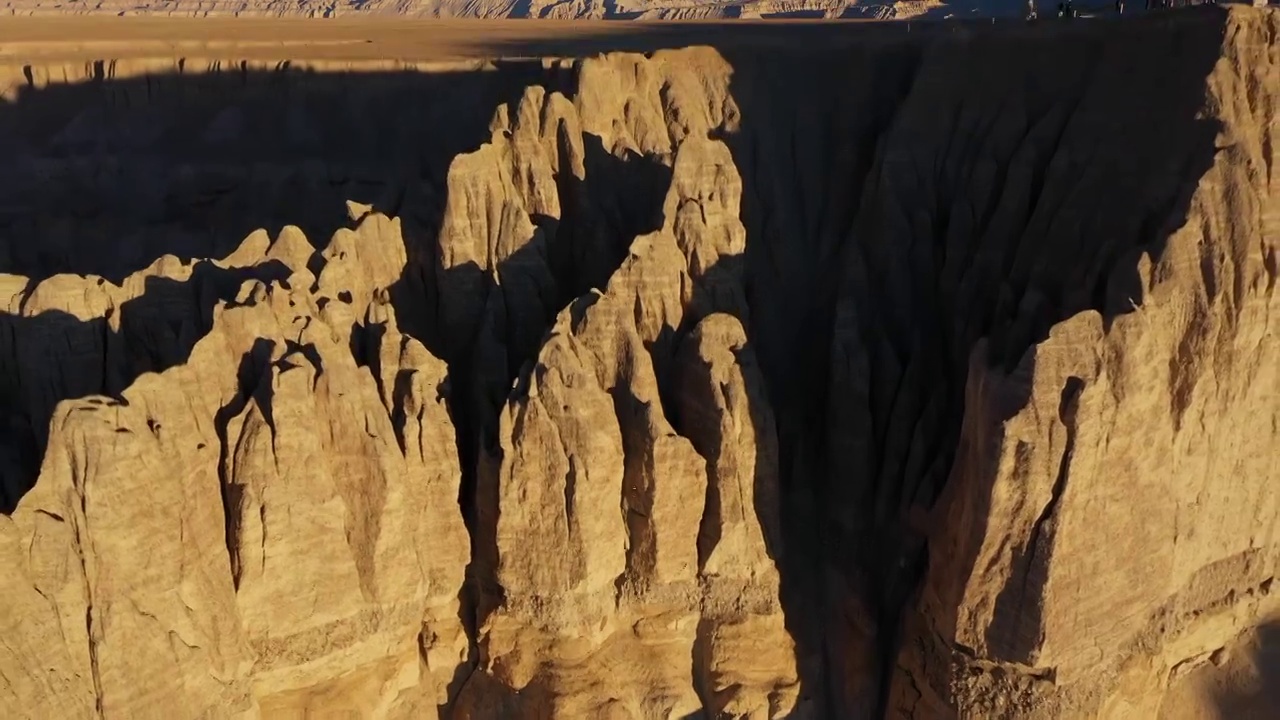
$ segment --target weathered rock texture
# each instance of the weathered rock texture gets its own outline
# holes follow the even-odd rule
[[[356,73],[230,62],[173,75],[141,62],[84,84],[47,82],[60,73],[23,67],[26,85],[0,113],[7,153],[0,218],[0,517],[0,705],[14,717],[688,718],[1224,717],[1249,703],[1231,678],[1267,684],[1266,645],[1280,519],[1280,293],[1280,13],[1235,9],[1124,23],[874,40],[850,50],[686,50],[563,61]]]

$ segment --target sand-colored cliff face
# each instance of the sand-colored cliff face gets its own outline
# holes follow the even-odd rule
[[[1202,717],[1240,712],[1250,678],[1265,687],[1275,568],[1280,466],[1280,293],[1280,14],[1208,10],[1160,20],[885,40],[836,48],[696,49],[575,60],[337,73],[226,62],[208,72],[164,72],[160,61],[131,60],[85,84],[48,82],[59,72],[27,67],[0,119],[8,163],[0,194],[0,428],[0,566],[0,701],[18,717],[268,717],[667,718]]]

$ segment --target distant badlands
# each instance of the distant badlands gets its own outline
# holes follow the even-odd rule
[[[925,15],[932,18],[963,17],[1020,16],[1025,13],[1025,3],[1014,0],[959,0],[950,4],[932,0],[741,0],[732,2],[697,2],[689,0],[510,0],[380,0],[333,2],[266,0],[95,0],[7,0],[0,4],[0,14],[214,17],[297,17],[329,19],[366,16],[430,18],[578,20],[833,19],[902,19]]]

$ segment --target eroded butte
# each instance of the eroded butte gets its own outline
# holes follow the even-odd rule
[[[294,25],[288,43],[254,42],[255,25],[114,25],[42,46],[40,24],[1,24],[0,89],[0,526],[0,714],[17,718],[1234,718],[1275,713],[1280,482],[1280,12],[1209,7],[1121,21],[888,29],[672,26],[563,37],[440,38],[370,24]]]

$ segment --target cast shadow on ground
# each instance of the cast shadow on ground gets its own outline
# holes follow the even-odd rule
[[[341,74],[326,75],[291,69],[286,62],[266,73],[242,67],[193,69],[183,60],[172,74],[116,80],[97,72],[89,82],[23,88],[13,102],[0,106],[0,124],[9,146],[0,180],[0,271],[25,276],[28,291],[59,272],[100,277],[97,284],[118,283],[166,254],[185,260],[226,257],[254,230],[265,227],[273,239],[286,224],[300,226],[314,246],[322,249],[335,229],[349,225],[345,201],[354,200],[386,213],[438,219],[444,200],[444,177],[452,158],[488,140],[488,124],[498,104],[514,102],[529,83],[555,81],[536,63],[511,63],[494,72]],[[0,314],[0,363],[17,364],[0,378],[0,414],[5,428],[2,505],[10,510],[33,481],[42,456],[48,419],[58,401],[93,394],[117,394],[143,372],[159,372],[186,361],[193,346],[209,330],[212,305],[233,296],[242,280],[287,278],[280,262],[231,271],[200,261],[188,281],[148,278],[143,293],[100,318],[81,321],[66,313]]]

